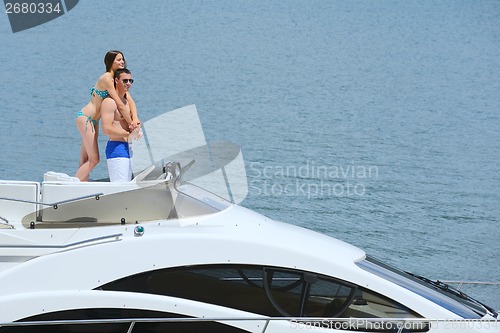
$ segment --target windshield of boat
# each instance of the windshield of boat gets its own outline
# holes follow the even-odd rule
[[[147,121],[142,124],[143,136],[141,140],[134,141],[132,161],[134,175],[146,180],[155,180],[165,172],[165,167],[170,163],[178,163],[182,169],[182,182],[188,182],[206,190],[230,202],[239,203],[245,199],[248,193],[248,186],[246,176],[245,165],[240,147],[233,143],[225,141],[207,142],[195,104],[184,107],[164,113]],[[155,169],[149,169],[154,165]]]
[[[372,257],[368,256],[365,260],[355,263],[363,269],[379,276],[411,291],[435,303],[460,316],[466,319],[479,319],[488,314],[496,317],[497,313],[491,308],[467,295],[440,281],[435,281],[410,273],[399,270]]]

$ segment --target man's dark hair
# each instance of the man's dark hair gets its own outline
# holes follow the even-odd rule
[[[131,74],[130,70],[129,70],[126,68],[119,68],[121,69],[117,69],[114,73],[114,78],[117,79],[119,78],[122,73]]]

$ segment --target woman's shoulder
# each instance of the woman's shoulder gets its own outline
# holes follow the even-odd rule
[[[105,72],[107,73],[102,74],[99,78],[97,82],[98,83],[106,83],[113,82],[113,77],[110,72]]]

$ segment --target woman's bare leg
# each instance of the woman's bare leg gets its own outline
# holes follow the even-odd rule
[[[90,173],[95,166],[99,163],[98,136],[98,126],[93,127],[91,123],[87,124],[87,120],[83,117],[79,117],[76,122],[77,126],[82,137],[82,145],[80,153],[80,165],[75,175],[78,178],[82,181],[88,181]]]

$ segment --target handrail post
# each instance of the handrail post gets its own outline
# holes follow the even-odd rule
[[[127,333],[131,333],[135,325],[135,321],[131,321],[129,328],[127,332]]]
[[[262,333],[265,333],[269,324],[270,320],[271,319],[267,319],[265,322],[265,324],[263,328]]]

